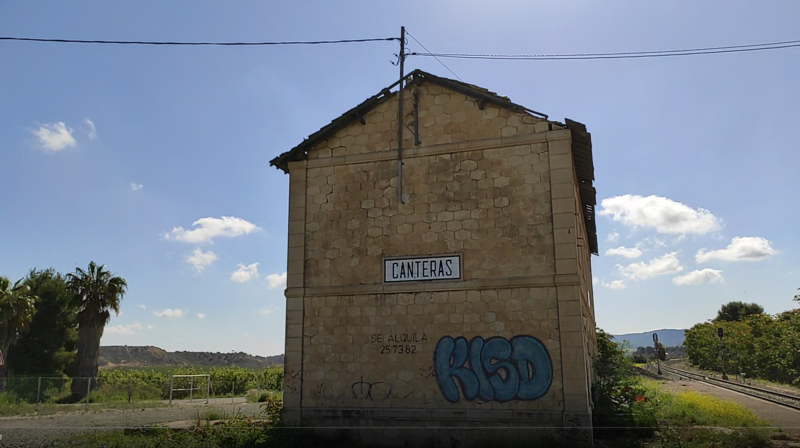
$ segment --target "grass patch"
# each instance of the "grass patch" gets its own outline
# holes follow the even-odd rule
[[[135,410],[139,409],[167,407],[168,405],[159,401],[139,402],[109,402],[91,403],[87,406],[85,403],[67,404],[42,403],[38,406],[18,399],[7,393],[0,393],[0,417],[6,417],[36,415],[52,415],[58,413],[74,413],[101,412],[105,410]]]
[[[672,426],[711,426],[729,428],[743,428],[770,427],[769,423],[759,418],[742,405],[692,391],[676,393],[663,392],[658,381],[646,379],[642,379],[645,395],[650,402],[646,405],[654,414],[658,421],[667,423]]]
[[[246,401],[249,403],[262,403],[267,401],[271,397],[282,399],[282,392],[273,390],[265,390],[255,389],[247,392],[246,397]]]

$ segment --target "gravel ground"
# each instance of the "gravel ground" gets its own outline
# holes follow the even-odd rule
[[[194,403],[182,402],[169,407],[125,410],[108,410],[96,412],[75,412],[42,416],[10,417],[0,417],[0,447],[23,447],[30,448],[58,446],[63,438],[91,432],[138,427],[159,424],[196,421],[199,413],[200,417],[208,412],[226,415],[232,415],[238,411],[247,416],[257,416],[261,410],[258,403],[245,403],[243,399],[238,399],[231,403],[231,399],[216,399],[207,404],[203,401]]]

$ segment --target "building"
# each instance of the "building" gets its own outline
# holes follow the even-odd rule
[[[398,427],[397,431],[359,431],[367,439],[406,441],[417,447],[426,438],[464,440],[469,428],[535,427],[569,428],[563,432],[591,444],[591,388],[596,344],[590,256],[598,251],[594,217],[595,197],[591,139],[584,125],[569,119],[561,124],[485,89],[417,70],[405,77],[401,193],[398,197],[398,94],[387,88],[350,110],[269,163],[290,175],[284,403],[284,421],[293,425],[321,427]]]

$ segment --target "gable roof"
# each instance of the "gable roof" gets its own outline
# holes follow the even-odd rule
[[[594,174],[591,140],[591,135],[586,130],[585,125],[567,118],[564,126],[572,132],[572,153],[579,187],[582,210],[588,238],[588,243],[591,253],[598,255],[598,250],[594,210],[596,203],[596,192],[593,186]],[[357,121],[364,123],[364,116],[370,111],[393,97],[397,93],[389,91],[400,83],[399,80],[346,112],[306,138],[301,143],[271,160],[270,165],[288,173],[288,162],[304,160],[310,149],[334,135],[342,129]],[[514,112],[532,115],[547,120],[547,115],[527,108],[513,102],[507,97],[499,95],[484,88],[460,81],[441,77],[419,70],[415,70],[402,78],[408,83],[421,83],[428,82],[473,98],[477,101],[481,109],[488,103]]]

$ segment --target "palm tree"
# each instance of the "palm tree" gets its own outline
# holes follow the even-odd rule
[[[35,303],[36,297],[32,295],[29,288],[20,280],[13,284],[8,278],[0,276],[0,352],[7,357],[9,347],[17,340],[19,336],[28,326],[32,320],[35,312]],[[0,368],[0,390],[4,389],[7,365],[3,364]]]
[[[114,276],[102,266],[97,266],[95,262],[91,262],[88,267],[88,272],[76,267],[76,273],[67,274],[67,287],[73,298],[73,306],[78,310],[78,339],[75,369],[73,373],[72,390],[73,398],[86,393],[88,387],[86,378],[96,378],[98,369],[97,365],[100,341],[103,334],[105,325],[109,322],[111,309],[118,315],[121,301],[126,291],[127,283],[123,278]]]

